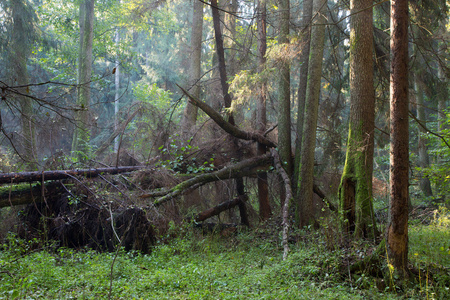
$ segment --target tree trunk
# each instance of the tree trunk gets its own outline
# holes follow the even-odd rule
[[[258,0],[258,17],[257,21],[258,33],[258,70],[260,73],[264,71],[266,60],[265,56],[266,54],[266,4],[265,0]],[[271,216],[271,209],[269,201],[269,195],[267,177],[267,173],[259,173],[257,181],[258,187],[259,211],[259,217],[262,222]],[[266,108],[267,84],[264,79],[260,84],[257,103],[257,121],[256,127],[260,134],[264,133],[266,129]],[[257,146],[257,155],[261,155],[265,154],[267,150],[265,145],[258,143]]]
[[[302,23],[302,28],[300,46],[301,44],[300,57],[299,61],[300,65],[299,85],[298,92],[298,105],[296,129],[295,150],[295,159],[293,169],[293,190],[296,199],[299,198],[297,194],[302,150],[301,149],[302,144],[303,130],[305,111],[305,105],[308,76],[308,72],[310,49],[311,27],[313,0],[306,0],[303,2]]]
[[[119,120],[118,118],[119,114],[119,110],[120,88],[120,71],[119,50],[120,36],[119,29],[116,29],[115,36],[115,43],[117,54],[116,53],[115,70],[114,74],[115,76],[115,87],[114,110],[114,132],[118,131],[119,127]],[[117,135],[114,140],[114,152],[118,153],[119,149],[119,145],[120,139]]]
[[[339,189],[340,204],[339,209],[342,216],[344,232],[357,238],[366,238],[375,239],[377,232],[373,211],[372,192],[374,138],[375,96],[373,78],[373,9],[366,9],[372,5],[372,0],[350,0],[351,9],[350,34],[350,101],[351,99],[349,130],[347,146],[346,160]]]
[[[200,97],[200,87],[199,82],[201,74],[201,54],[202,46],[203,24],[203,3],[199,1],[194,1],[193,6],[193,18],[191,38],[191,63],[189,72],[190,80],[189,84],[192,88],[192,93],[198,100]],[[195,126],[197,118],[198,108],[190,103],[188,100],[183,114],[182,127],[183,135],[187,138],[189,138],[190,130]]]
[[[289,57],[282,57],[281,61],[278,85],[278,148],[283,167],[290,177],[292,173],[291,152],[291,131],[290,86],[290,62],[288,61]],[[285,48],[289,47],[289,32],[290,10],[289,0],[280,0],[280,10],[279,23],[280,31],[278,40],[279,44],[284,45]]]
[[[397,274],[402,278],[406,278],[408,275],[407,263],[408,255],[408,216],[409,184],[408,180],[409,166],[409,145],[408,116],[408,0],[391,0],[391,34],[390,47],[391,51],[390,86],[390,136],[391,140],[390,145],[390,190],[389,213],[386,235],[386,243],[388,259],[388,263],[392,266]]]
[[[11,37],[11,48],[12,52],[9,56],[9,60],[10,74],[14,81],[14,84],[21,88],[16,89],[23,94],[17,96],[20,108],[21,118],[22,135],[23,143],[22,142],[23,152],[22,156],[29,169],[37,169],[36,160],[36,142],[34,118],[34,113],[31,99],[23,95],[29,94],[29,77],[27,67],[27,60],[31,53],[33,42],[30,38],[30,35],[34,34],[32,19],[27,10],[31,9],[25,4],[23,0],[15,0],[11,2],[11,10],[13,22]]]
[[[418,166],[421,168],[428,168],[430,165],[428,152],[426,144],[427,140],[426,136],[427,132],[422,126],[418,125]],[[424,95],[420,86],[421,84],[417,74],[414,77],[414,82],[415,94],[417,109],[417,117],[420,122],[426,127],[426,120],[424,102]],[[420,189],[427,198],[433,195],[430,181],[428,177],[423,175],[421,171],[419,171],[419,185]]]
[[[305,107],[305,118],[303,134],[299,197],[298,214],[299,223],[300,227],[311,225],[314,221],[313,192],[314,158],[316,136],[316,132],[320,91],[325,32],[325,25],[326,21],[325,14],[327,0],[314,0],[313,5],[313,16],[315,16],[311,32],[310,53],[308,72],[308,78]]]
[[[93,57],[92,54],[93,40],[94,6],[95,0],[83,0],[80,4],[80,40],[78,60],[78,76],[77,99],[77,104],[79,107],[76,118],[76,126],[74,133],[72,144],[72,150],[75,156],[82,162],[87,160],[89,153],[90,132],[89,127],[89,111],[91,91],[91,77]]]
[[[231,108],[231,96],[229,93],[229,88],[226,69],[224,48],[223,45],[223,39],[220,26],[220,17],[217,0],[211,0],[211,4],[215,37],[216,43],[217,54],[219,63],[219,69],[222,91],[224,99],[224,104],[226,109]],[[240,214],[241,218],[241,223],[248,226],[250,225],[249,222],[245,204],[243,201],[239,205]],[[245,190],[243,180],[241,177],[235,179],[238,196],[240,197],[245,195]],[[228,116],[228,121],[231,125],[235,125],[233,114],[230,112]]]
[[[232,77],[236,74],[237,70],[236,47],[236,42],[235,44],[236,36],[236,15],[238,8],[238,0],[230,0],[225,2],[223,5],[225,11],[224,14],[224,24],[223,29],[224,41],[224,45],[227,55],[226,62],[227,60],[227,67],[229,76]]]

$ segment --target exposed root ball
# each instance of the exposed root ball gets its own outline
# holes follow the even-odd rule
[[[81,248],[86,247],[101,251],[113,251],[119,244],[127,250],[136,250],[148,254],[155,239],[153,227],[147,218],[144,211],[138,208],[127,208],[113,211],[112,218],[109,208],[95,203],[89,203],[80,201],[76,204],[71,201],[67,194],[54,200],[48,198],[47,203],[30,204],[24,211],[22,215],[23,227],[19,234],[24,238],[45,237],[46,239],[58,241],[60,246],[75,248]],[[121,240],[120,244],[117,237]],[[114,223],[114,231],[112,225]]]

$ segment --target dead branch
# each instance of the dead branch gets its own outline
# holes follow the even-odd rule
[[[284,203],[282,209],[282,224],[283,228],[282,237],[282,242],[284,250],[283,256],[283,260],[286,259],[289,252],[288,238],[289,232],[289,204],[293,199],[291,185],[289,177],[284,169],[281,164],[279,154],[275,149],[271,149],[271,154],[273,158],[275,167],[282,178],[284,182],[285,190],[285,198]]]
[[[234,199],[221,203],[218,205],[214,207],[208,209],[198,214],[193,219],[197,222],[201,222],[206,220],[207,219],[220,214],[222,212],[232,208],[239,205],[241,202],[247,200],[247,196],[243,196],[234,198]]]
[[[137,108],[130,114],[129,114],[128,118],[121,123],[118,127],[99,148],[95,151],[95,156],[97,156],[102,153],[112,144],[116,137],[123,133],[128,125],[142,109],[142,105],[139,103]]]
[[[320,197],[322,201],[326,204],[331,211],[336,212],[337,212],[337,210],[335,206],[327,199],[323,191],[315,184],[313,184],[313,191],[316,195]]]
[[[276,144],[268,139],[264,136],[258,133],[254,132],[247,132],[242,130],[228,122],[217,112],[207,104],[197,99],[180,86],[178,86],[182,91],[188,98],[191,103],[199,108],[207,114],[212,119],[225,131],[231,135],[237,138],[245,140],[252,140],[269,147],[276,147]]]
[[[431,134],[441,139],[445,144],[448,148],[450,148],[450,144],[447,141],[445,137],[431,130],[420,120],[411,112],[409,112],[409,116],[415,120],[426,132]]]

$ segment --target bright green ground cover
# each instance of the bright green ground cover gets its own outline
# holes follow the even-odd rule
[[[258,236],[254,233],[241,233],[234,237],[202,236],[191,232],[166,244],[157,245],[151,255],[119,252],[113,269],[112,299],[450,299],[448,285],[450,281],[449,262],[449,227],[434,224],[427,226],[413,226],[410,231],[411,251],[411,261],[417,266],[421,266],[422,280],[408,291],[390,293],[376,287],[376,278],[358,275],[350,279],[342,267],[345,256],[341,250],[327,250],[318,233],[312,234],[307,244],[301,243],[291,246],[292,250],[287,261],[282,261],[282,250],[276,238]],[[111,265],[115,253],[99,253],[92,251],[77,251],[70,249],[61,249],[50,251],[36,251],[23,255],[20,250],[28,248],[26,243],[11,239],[11,245],[4,248],[0,253],[0,299],[108,299],[110,284]],[[432,281],[427,272],[436,274]]]

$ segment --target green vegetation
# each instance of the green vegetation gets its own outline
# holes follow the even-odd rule
[[[178,237],[159,243],[150,255],[144,255],[134,252],[119,251],[117,257],[115,253],[100,253],[89,250],[80,251],[64,248],[31,249],[37,246],[36,241],[25,242],[11,235],[0,251],[0,299],[108,299],[112,275],[111,299],[448,299],[450,279],[449,216],[442,213],[432,224],[424,226],[420,225],[413,226],[410,233],[411,261],[420,274],[420,279],[407,290],[390,291],[382,279],[372,277],[368,274],[353,274],[349,279],[346,264],[349,260],[364,256],[366,250],[348,248],[330,251],[319,233],[302,232],[303,241],[291,245],[291,252],[287,260],[283,261],[280,237],[269,233],[266,229],[256,229],[249,232],[241,232],[234,236],[224,237],[217,234],[201,235],[193,229],[178,230],[173,226],[169,236],[178,233]]]

